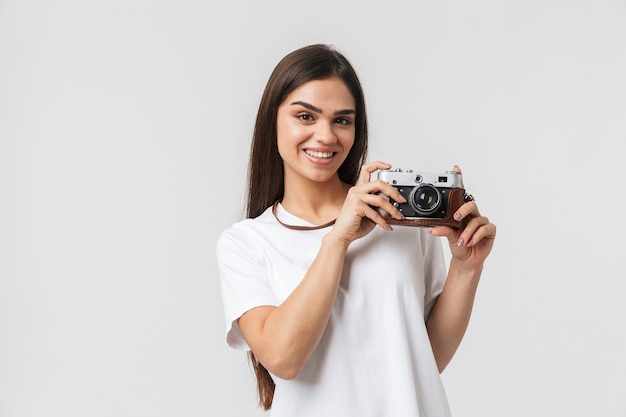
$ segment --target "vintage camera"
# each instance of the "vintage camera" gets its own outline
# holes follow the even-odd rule
[[[403,213],[405,220],[396,220],[383,211],[382,213],[388,223],[415,226],[425,226],[430,227],[438,225],[443,225],[453,227],[463,227],[463,222],[452,219],[453,214],[465,201],[465,191],[462,182],[462,175],[453,171],[447,171],[439,173],[427,173],[410,170],[395,169],[378,171],[377,178],[395,187],[406,199],[407,203],[399,203],[389,197],[389,201]]]

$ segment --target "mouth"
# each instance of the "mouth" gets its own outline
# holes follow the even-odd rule
[[[308,155],[315,158],[322,159],[328,159],[332,158],[335,154],[334,152],[326,152],[314,151],[306,149],[303,151]]]

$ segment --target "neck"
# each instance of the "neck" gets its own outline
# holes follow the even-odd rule
[[[305,184],[294,184],[290,185],[285,182],[285,192],[281,205],[290,213],[313,224],[322,224],[334,220],[342,206],[350,186],[340,181],[337,176],[331,180],[321,183],[313,182]]]

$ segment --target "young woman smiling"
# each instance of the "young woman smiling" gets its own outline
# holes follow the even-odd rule
[[[383,161],[367,163],[367,119],[363,92],[356,73],[344,55],[328,45],[312,45],[291,52],[279,62],[270,77],[259,106],[251,150],[248,178],[247,218],[232,225],[222,233],[216,246],[225,312],[227,341],[232,348],[248,350],[256,374],[261,405],[275,417],[320,416],[357,417],[450,416],[450,412],[440,375],[451,359],[465,334],[482,268],[495,240],[496,226],[480,213],[474,200],[465,203],[455,213],[456,220],[464,220],[464,228],[390,226],[380,214],[380,209],[401,220],[404,216],[383,194],[399,202],[406,201],[399,191],[383,181],[371,181],[371,174],[392,167]],[[445,265],[441,237],[446,237],[451,253],[450,265]]]

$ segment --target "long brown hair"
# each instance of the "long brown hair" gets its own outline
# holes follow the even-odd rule
[[[276,201],[282,199],[284,192],[284,173],[283,162],[279,154],[277,144],[277,118],[278,108],[292,91],[307,82],[337,76],[342,79],[353,96],[356,105],[355,132],[355,141],[346,159],[338,171],[339,177],[343,182],[354,185],[358,178],[360,168],[366,159],[368,140],[368,130],[364,96],[361,84],[354,69],[345,56],[329,45],[315,44],[298,49],[285,56],[277,65],[270,76],[260,102],[253,135],[248,171],[246,214],[247,218],[255,218]],[[260,406],[267,410],[271,408],[274,393],[275,383],[266,368],[257,360],[252,351],[248,351],[248,355],[256,376]]]

